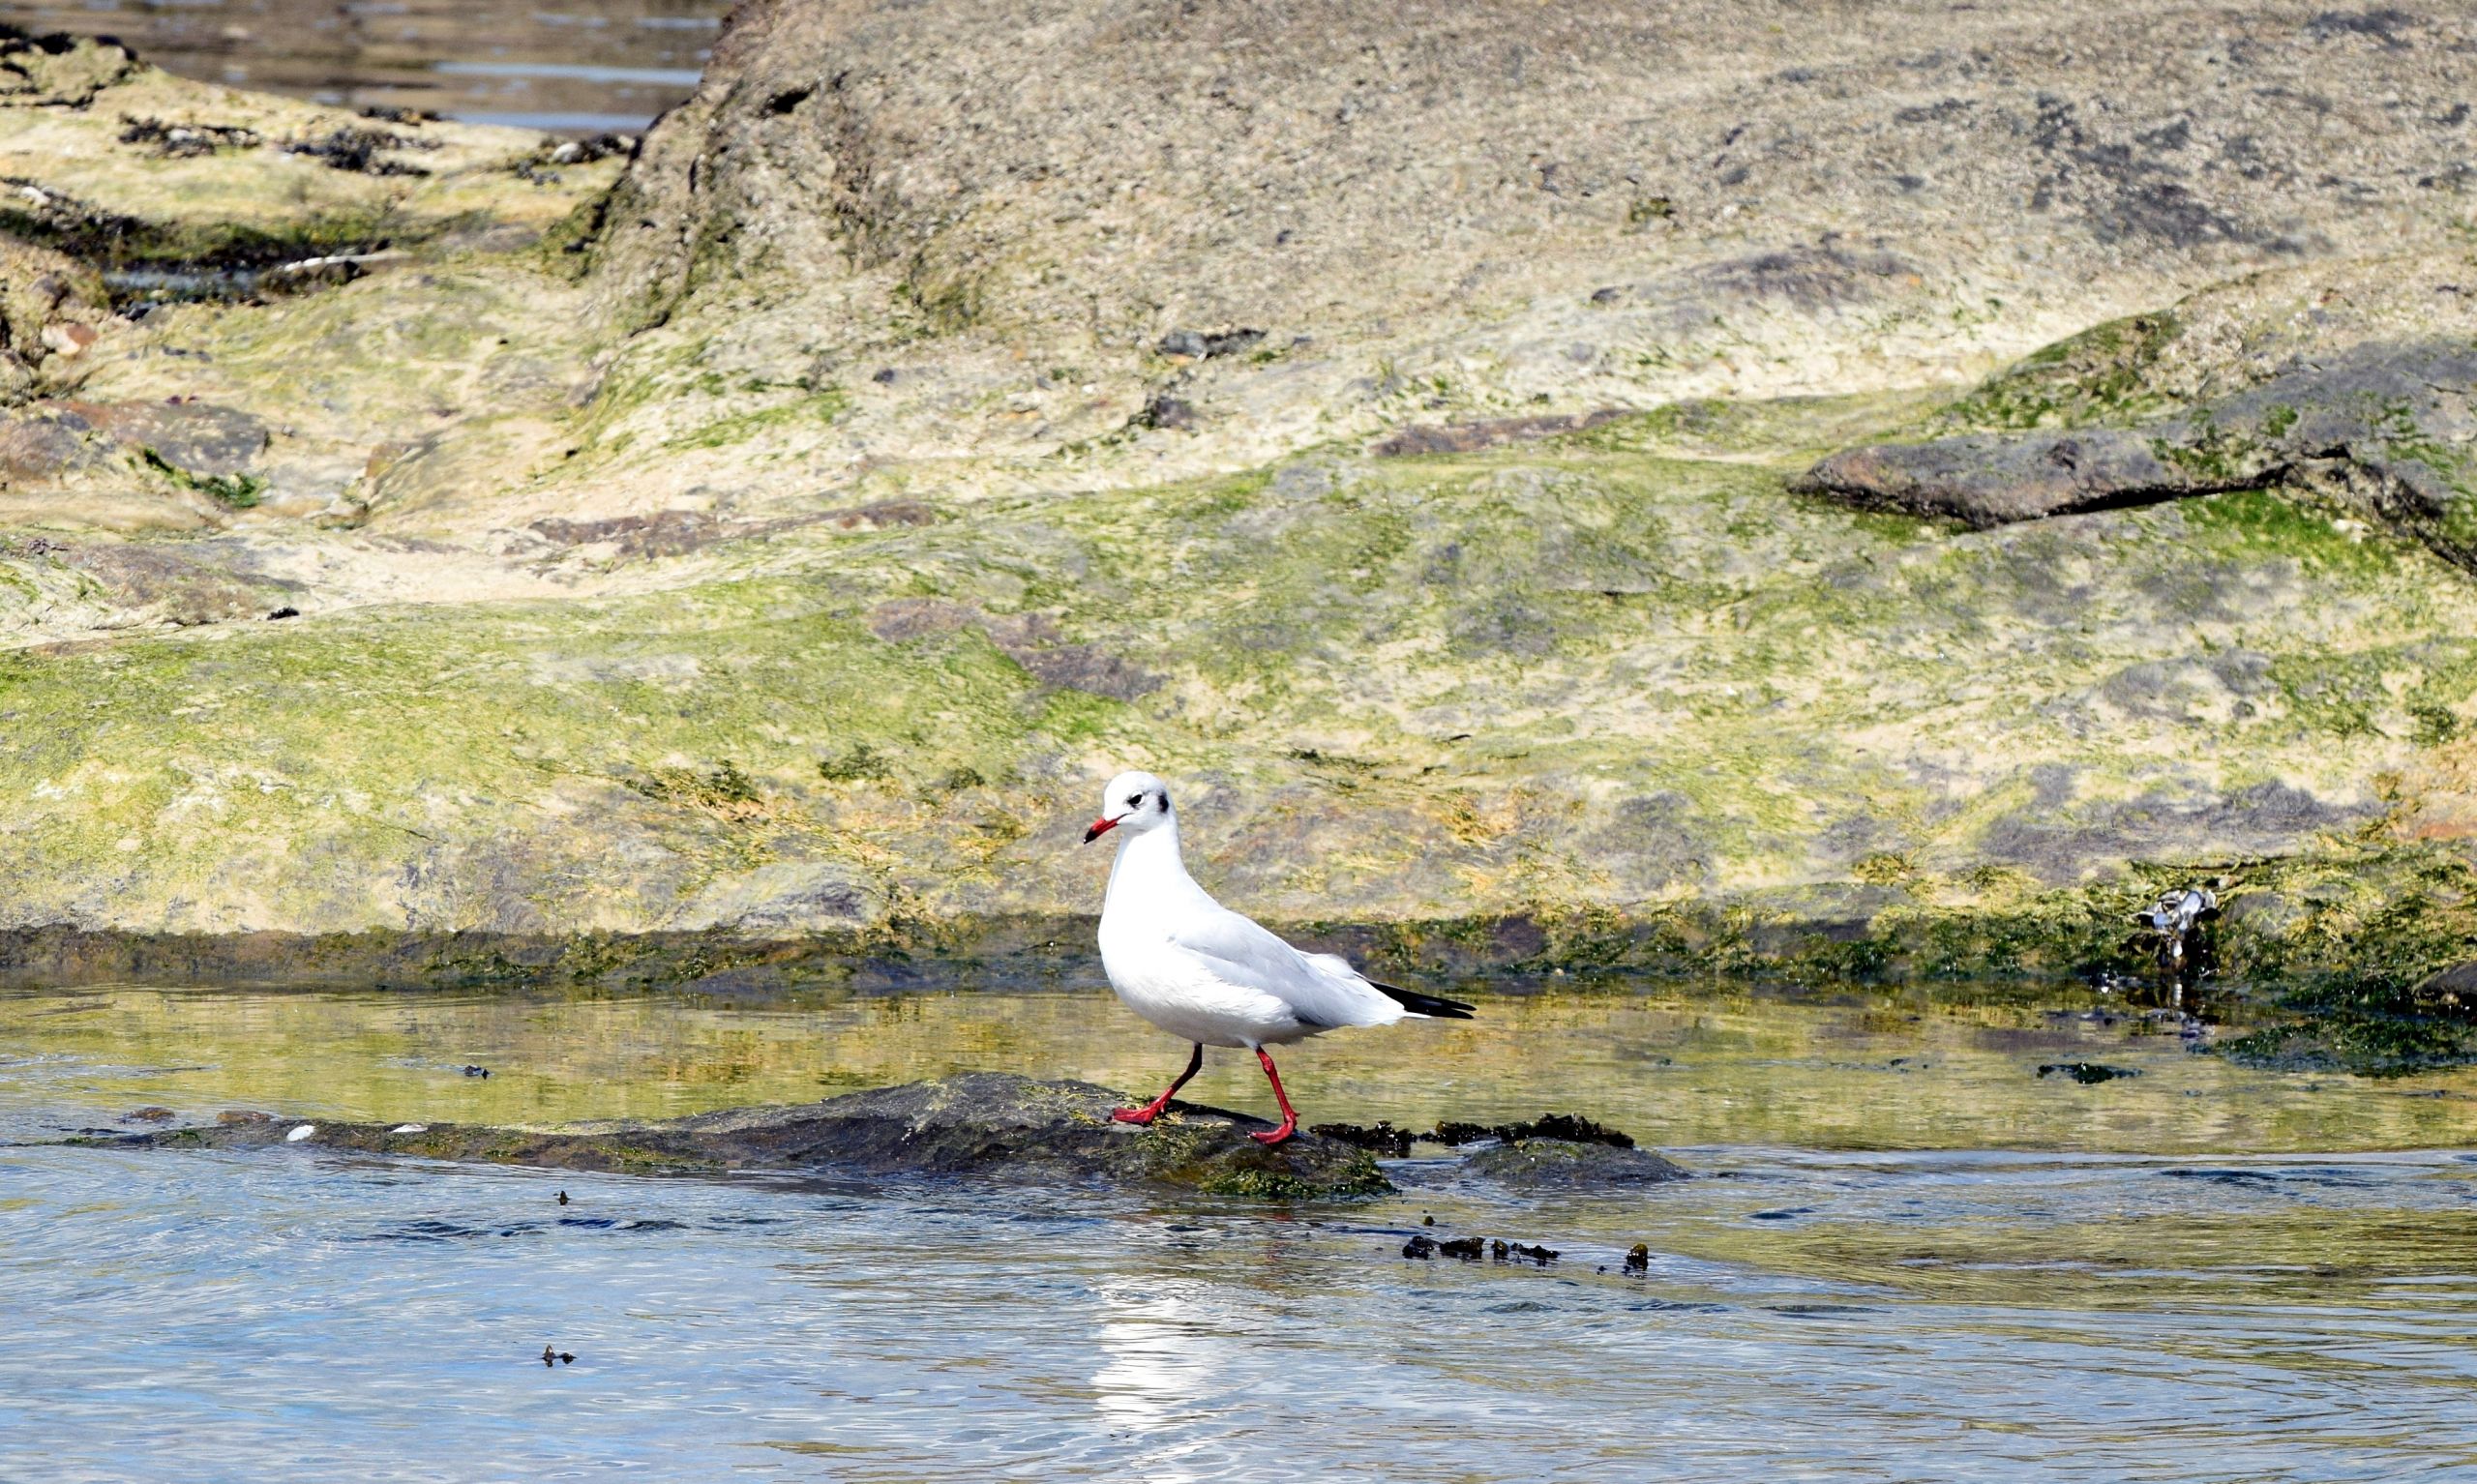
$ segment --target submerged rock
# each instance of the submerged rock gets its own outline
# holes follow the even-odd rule
[[[1550,1191],[1588,1191],[1663,1183],[1689,1177],[1687,1170],[1659,1155],[1637,1148],[1548,1139],[1537,1139],[1480,1150],[1468,1157],[1467,1172],[1516,1189]]]
[[[1123,1096],[1089,1083],[1037,1081],[1013,1074],[978,1073],[855,1093],[811,1105],[731,1110],[673,1120],[595,1124],[550,1131],[450,1124],[321,1123],[299,1142],[316,1147],[559,1169],[651,1173],[717,1173],[734,1170],[830,1173],[967,1175],[997,1180],[1159,1184],[1213,1194],[1282,1200],[1330,1200],[1384,1194],[1392,1189],[1367,1153],[1306,1134],[1268,1149],[1247,1136],[1271,1125],[1247,1116],[1181,1103],[1149,1129],[1110,1120]],[[162,1147],[264,1148],[287,1138],[274,1123],[253,1121],[133,1136],[128,1143]]]
[[[2065,1062],[2044,1064],[2040,1067],[2037,1075],[2042,1079],[2060,1075],[2081,1084],[2095,1084],[2122,1078],[2137,1077],[2141,1075],[2137,1069],[2122,1068],[2095,1062]]]

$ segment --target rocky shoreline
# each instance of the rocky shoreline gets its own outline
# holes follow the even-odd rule
[[[1860,50],[1819,69],[1805,27],[1606,34],[1578,10],[1472,6],[1440,31],[1371,10],[1353,24],[1400,47],[1381,84],[1305,21],[1258,37],[1281,88],[1194,72],[1233,15],[1152,36],[1069,18],[998,115],[964,106],[980,77],[1022,68],[1019,17],[950,5],[863,22],[787,3],[741,7],[697,97],[640,140],[568,149],[522,132],[360,116],[169,77],[110,44],[0,38],[0,974],[19,982],[577,984],[757,993],[784,985],[1055,984],[1084,973],[1099,864],[1071,845],[1096,779],[1134,763],[1181,780],[1203,876],[1254,916],[1406,974],[1518,984],[1566,974],[2142,979],[2161,946],[2134,919],[2160,892],[2208,885],[2218,984],[2439,1056],[2464,1040],[2457,1007],[2419,987],[2477,951],[2477,433],[2465,342],[2477,326],[2464,198],[2466,16],[2401,9],[2359,27],[2276,4],[2244,15],[2089,2],[2020,15],[1892,6]],[[1111,131],[1130,76],[1154,89],[1141,167]],[[2393,97],[2381,120],[2259,99]],[[1553,118],[1561,144],[1514,157],[1455,142],[1523,138]]]

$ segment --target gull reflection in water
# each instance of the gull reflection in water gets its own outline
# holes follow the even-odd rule
[[[1209,1320],[1209,1286],[1178,1279],[1123,1280],[1102,1286],[1099,1295],[1105,1313],[1096,1337],[1105,1361],[1092,1378],[1096,1410],[1106,1428],[1137,1438],[1171,1431],[1178,1440],[1142,1457],[1148,1484],[1176,1484],[1201,1475],[1180,1466],[1200,1448],[1190,1424],[1199,1412],[1209,1409],[1235,1369],[1230,1338]]]

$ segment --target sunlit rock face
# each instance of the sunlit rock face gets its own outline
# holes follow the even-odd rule
[[[618,325],[681,324],[711,365],[832,380],[854,398],[847,449],[1044,456],[1120,434],[1140,449],[1137,468],[1223,466],[1428,412],[1649,404],[1682,396],[1840,393],[1973,375],[2061,335],[2241,273],[2437,241],[2463,218],[2470,17],[2448,6],[2342,15],[2316,4],[2175,5],[1835,6],[1312,3],[858,5],[764,2],[737,10],[697,96],[659,124],[603,219],[594,292]]]
[[[440,978],[752,973],[782,960],[680,945],[800,938],[899,954],[1062,953],[1106,867],[1074,844],[1095,780],[1139,765],[1178,781],[1200,876],[1238,905],[1397,959],[1447,966],[1740,965],[1803,954],[1835,972],[2124,967],[2134,909],[2208,877],[2264,972],[2361,938],[2440,943],[2463,926],[2477,809],[2477,588],[2465,576],[2467,201],[2469,17],[2457,11],[2077,6],[1658,9],[1617,17],[1588,6],[750,6],[736,13],[702,89],[627,159],[564,162],[513,132],[366,121],[166,77],[112,47],[17,45],[0,124],[11,249],[0,305],[0,923],[156,934],[379,933],[420,951],[318,949]],[[175,304],[144,271],[260,275]]]

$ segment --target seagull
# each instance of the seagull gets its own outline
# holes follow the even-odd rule
[[[1250,919],[1222,906],[1196,883],[1183,866],[1177,819],[1165,782],[1149,773],[1128,772],[1107,785],[1100,816],[1084,834],[1086,844],[1116,830],[1119,838],[1097,935],[1104,966],[1115,993],[1140,1017],[1194,1045],[1186,1069],[1149,1105],[1114,1110],[1115,1120],[1149,1126],[1201,1067],[1206,1045],[1254,1050],[1284,1116],[1278,1128],[1250,1135],[1264,1145],[1277,1144],[1295,1135],[1298,1123],[1268,1050],[1340,1027],[1388,1024],[1408,1017],[1472,1019],[1473,1005],[1374,983],[1338,955],[1302,953]]]

